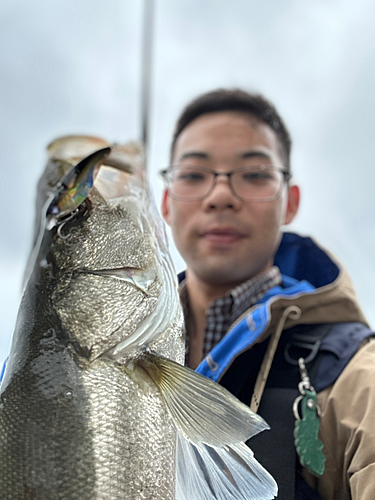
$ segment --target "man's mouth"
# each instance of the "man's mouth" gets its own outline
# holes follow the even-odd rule
[[[207,241],[213,244],[229,244],[234,243],[244,238],[244,234],[237,230],[233,228],[229,227],[215,227],[207,230],[203,232],[203,238]]]

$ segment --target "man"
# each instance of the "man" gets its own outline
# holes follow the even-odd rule
[[[166,184],[162,207],[163,216],[171,227],[176,245],[187,265],[186,273],[181,274],[180,294],[185,314],[188,366],[219,382],[267,420],[272,430],[253,438],[249,444],[256,456],[278,481],[280,499],[366,500],[375,499],[375,342],[358,305],[348,276],[336,261],[309,238],[282,232],[282,228],[294,219],[299,207],[299,188],[291,183],[290,156],[291,143],[288,131],[273,105],[261,96],[249,94],[241,90],[218,90],[198,97],[184,109],[177,123],[171,149],[171,166],[163,174]],[[307,442],[301,430],[304,425],[310,438],[319,420],[310,379],[316,389],[321,413],[319,437],[324,443],[323,456],[319,442]],[[294,421],[300,418],[302,412],[307,422],[301,420],[296,436],[297,458],[293,435]]]

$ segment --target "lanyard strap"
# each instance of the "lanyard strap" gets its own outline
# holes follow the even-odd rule
[[[276,331],[272,336],[269,343],[260,368],[256,381],[250,406],[251,410],[257,413],[272,364],[283,329],[288,318],[295,319],[299,319],[301,315],[301,309],[294,305],[288,307],[284,310]]]

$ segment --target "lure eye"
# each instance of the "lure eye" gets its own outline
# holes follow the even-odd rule
[[[55,216],[59,214],[60,213],[60,209],[55,205],[50,208],[50,213]]]

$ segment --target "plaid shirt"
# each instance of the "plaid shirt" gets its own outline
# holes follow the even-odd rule
[[[269,269],[257,275],[233,289],[228,291],[223,298],[216,299],[211,302],[209,307],[206,311],[206,324],[203,353],[204,358],[212,349],[224,336],[230,327],[245,311],[258,302],[269,289],[277,285],[281,284],[281,274],[278,267],[274,266]],[[185,279],[180,284],[179,290],[181,302],[183,307],[186,325],[190,313],[188,292]],[[186,360],[188,359],[189,351],[189,335],[187,330],[186,341]]]

